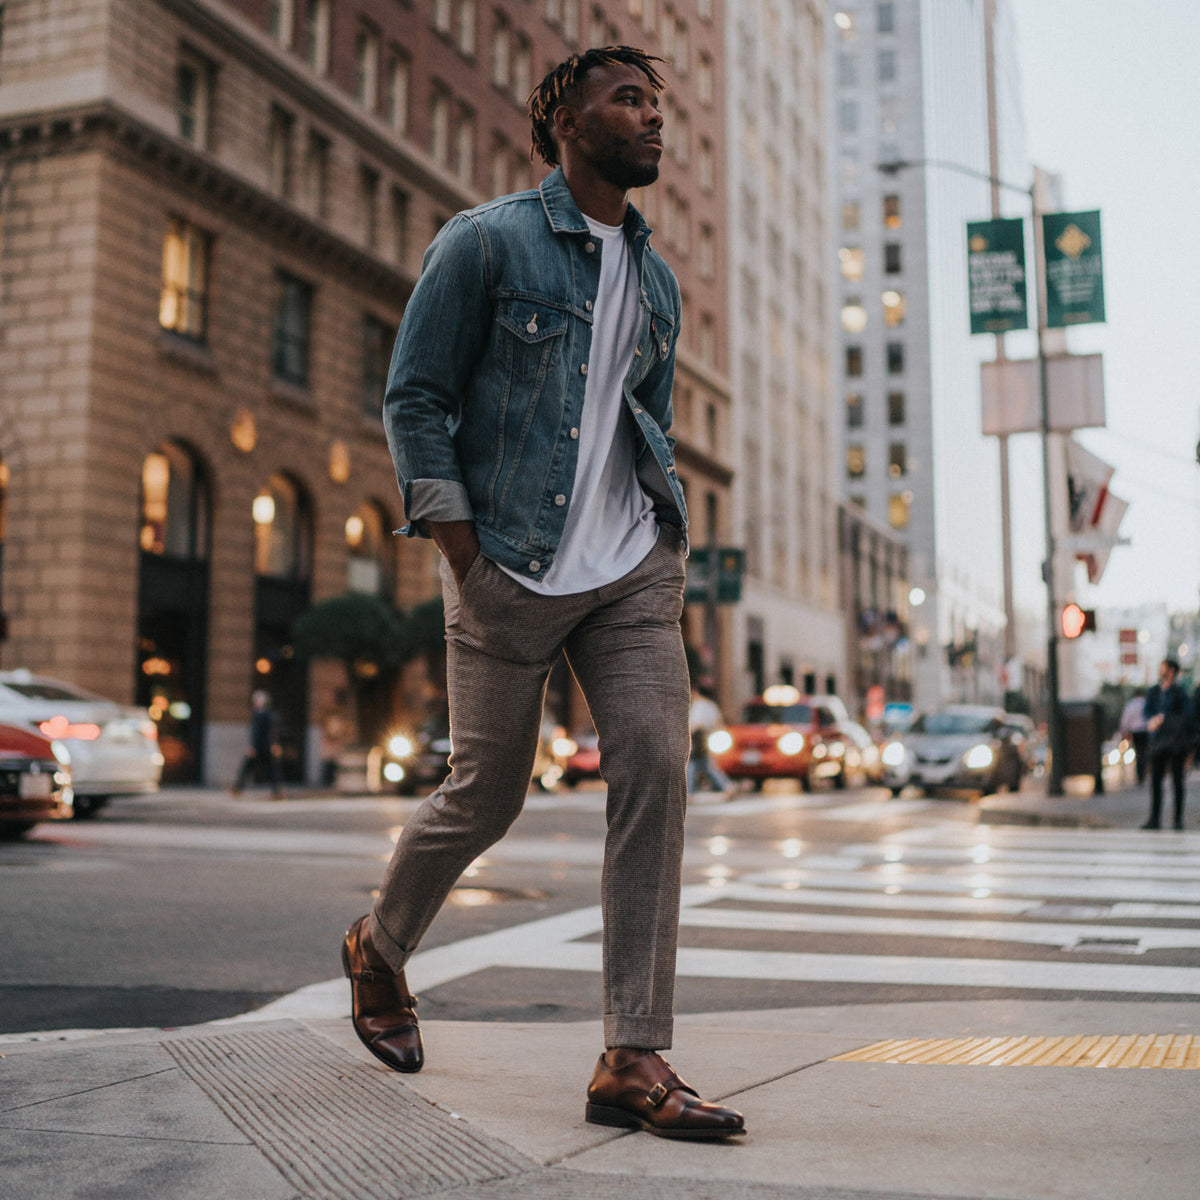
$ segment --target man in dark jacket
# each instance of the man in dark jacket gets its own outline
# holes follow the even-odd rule
[[[1148,690],[1144,709],[1149,735],[1151,809],[1143,829],[1161,829],[1162,790],[1165,772],[1170,768],[1174,789],[1174,829],[1182,830],[1185,799],[1185,770],[1193,739],[1191,703],[1187,694],[1178,682],[1180,666],[1177,660],[1166,658],[1160,665],[1159,682]]]

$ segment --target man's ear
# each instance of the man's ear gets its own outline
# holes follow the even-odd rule
[[[560,103],[553,113],[551,124],[555,140],[560,144],[574,140],[578,135],[579,124],[577,111],[567,103]]]

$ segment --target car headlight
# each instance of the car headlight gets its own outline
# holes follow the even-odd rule
[[[905,761],[905,748],[901,742],[890,742],[885,745],[880,753],[880,760],[889,767],[900,767]]]
[[[992,765],[994,758],[994,754],[990,746],[985,744],[980,744],[971,748],[964,756],[964,765],[971,770],[982,770]]]
[[[780,752],[786,756],[794,756],[800,754],[804,748],[805,742],[804,735],[794,730],[785,733],[778,738],[777,746]]]
[[[828,752],[831,757],[844,757],[846,752],[845,744],[839,741],[833,741],[828,744]]]
[[[707,739],[707,747],[710,753],[721,754],[731,749],[733,745],[732,735],[726,730],[719,729],[712,732]]]
[[[71,763],[71,758],[69,750],[65,744],[58,740],[53,740],[51,743],[52,752],[59,763],[64,766],[69,767]]]
[[[412,740],[404,735],[394,735],[388,740],[388,753],[397,758],[405,758],[412,755],[414,748]]]

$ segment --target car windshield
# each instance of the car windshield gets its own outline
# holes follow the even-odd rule
[[[911,727],[910,732],[938,735],[952,735],[982,733],[988,732],[993,718],[989,714],[936,712],[919,717]]]
[[[810,724],[813,718],[811,705],[806,704],[770,705],[760,702],[752,702],[746,706],[744,713],[744,723],[755,725],[784,724]]]
[[[93,694],[48,681],[33,680],[26,682],[5,681],[4,687],[27,699],[57,702],[85,701],[100,699]]]

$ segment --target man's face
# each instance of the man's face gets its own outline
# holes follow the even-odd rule
[[[577,136],[572,143],[573,151],[587,161],[603,180],[623,189],[647,186],[657,179],[663,146],[661,133],[663,121],[655,91],[641,70],[632,65],[618,64],[593,68],[584,79],[577,102],[571,106],[575,110]]]
[[[1162,686],[1167,687],[1171,686],[1174,682],[1176,675],[1175,669],[1171,666],[1165,663],[1160,666],[1159,677]]]

